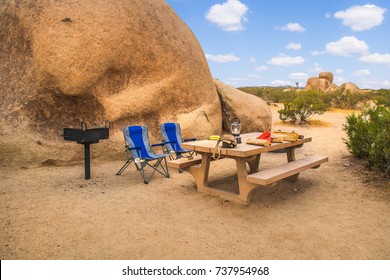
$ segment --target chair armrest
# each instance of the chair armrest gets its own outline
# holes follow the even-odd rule
[[[137,156],[140,157],[140,152],[141,148],[139,147],[129,147],[127,144],[126,147],[126,155],[127,153],[129,158],[133,158],[133,156],[131,152],[128,151],[136,150],[137,152]]]
[[[178,142],[176,141],[164,141],[164,139],[162,143],[165,145],[168,144],[173,144]]]
[[[177,143],[177,141],[165,141],[162,143],[166,144]]]
[[[190,138],[186,139],[183,139],[183,142],[195,141],[198,139],[196,138]]]
[[[139,150],[142,148],[140,147],[128,147],[127,145],[127,149],[130,150]]]
[[[151,146],[153,147],[160,146],[164,146],[165,144],[165,142],[161,142],[161,143],[152,144]]]

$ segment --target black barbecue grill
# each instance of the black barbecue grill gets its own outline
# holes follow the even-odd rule
[[[88,128],[86,122],[82,121],[81,124],[81,128],[64,128],[63,133],[64,140],[73,141],[84,145],[84,155],[85,175],[85,179],[90,179],[90,144],[95,144],[99,142],[99,140],[105,139],[109,139],[109,121],[105,121],[103,127],[96,127]]]

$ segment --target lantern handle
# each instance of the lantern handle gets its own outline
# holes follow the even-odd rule
[[[238,117],[234,117],[232,120],[232,123],[240,123],[240,119]],[[235,121],[236,120],[238,121]]]

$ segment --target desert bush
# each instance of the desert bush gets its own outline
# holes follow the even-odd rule
[[[283,91],[287,88],[281,87],[241,87],[237,89],[244,91],[244,92],[252,94],[262,98],[263,99],[267,102],[274,103],[282,103],[289,99],[291,99],[296,94],[294,90],[288,91]]]
[[[252,87],[248,86],[246,87],[239,87],[238,89],[247,93],[259,96],[259,97],[263,97],[261,96],[262,94],[262,88],[260,87],[254,86]]]
[[[267,91],[264,95],[264,97],[267,101],[277,103],[283,103],[295,97],[297,93],[294,91]]]
[[[376,104],[381,105],[387,106],[390,107],[390,89],[381,89],[377,91],[375,95],[373,95],[373,98]]]
[[[366,102],[372,99],[372,93],[370,92],[365,93],[361,92],[356,92],[344,91],[340,90],[333,93],[329,93],[330,97],[331,97],[332,107],[343,109],[356,109],[359,103]]]
[[[390,172],[390,107],[384,106],[375,106],[377,107],[366,109],[360,115],[352,114],[347,116],[346,119],[347,123],[343,127],[344,131],[347,133],[348,139],[344,139],[349,151],[356,156],[360,158],[367,159],[370,167],[377,167],[388,173]]]
[[[331,107],[343,109],[357,109],[372,99],[376,104],[381,105],[390,106],[390,89],[370,90],[355,92],[346,91],[342,88],[335,92],[319,92],[318,95],[325,103],[331,104]],[[269,103],[284,103],[291,100],[297,96],[300,92],[290,88],[290,91],[285,91],[287,87],[241,87],[240,90],[260,97]]]
[[[330,104],[324,100],[323,95],[316,91],[304,91],[298,93],[292,98],[290,100],[286,100],[284,104],[284,108],[278,111],[279,117],[283,122],[288,121],[295,123],[302,124],[306,123],[308,118],[315,114],[322,114],[330,108]]]

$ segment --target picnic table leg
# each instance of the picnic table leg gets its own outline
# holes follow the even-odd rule
[[[194,177],[197,187],[198,191],[203,188],[206,188],[208,179],[210,163],[211,161],[211,155],[201,153],[202,158],[200,166],[192,166],[182,169],[188,172]]]
[[[289,147],[291,148],[286,148],[286,150],[288,162],[294,161],[296,160],[295,157],[295,148],[293,147]]]
[[[200,192],[218,196],[224,199],[245,205],[248,205],[250,202],[250,194],[252,189],[258,186],[253,184],[246,182],[247,170],[246,165],[248,161],[248,158],[244,159],[237,159],[239,163],[237,163],[238,172],[239,188],[240,193],[238,194],[231,192],[213,188],[209,187],[207,183],[208,179],[210,165],[211,159],[211,155],[206,153],[200,153],[202,156],[202,160],[200,166],[191,166],[182,169],[188,172],[194,177],[196,184],[198,193]],[[255,159],[251,158],[252,162],[256,162],[256,157]]]
[[[258,169],[258,164],[260,159],[260,155],[255,158],[256,159],[248,160],[248,158],[235,158],[236,161],[237,171],[239,190],[239,197],[242,202],[246,205],[250,204],[251,200],[252,191],[259,186],[248,182],[247,183],[246,178],[248,175],[246,164],[247,163],[250,165],[251,169],[250,173],[255,173],[251,171],[255,170],[253,169]],[[257,163],[256,168],[255,167],[254,163]]]
[[[249,166],[250,170],[249,174],[251,174],[255,173],[259,171],[259,165],[261,154],[256,155],[253,159],[248,160],[247,162]]]
[[[291,148],[287,148],[286,152],[287,154],[287,158],[288,162],[294,161],[296,160],[295,155],[295,147],[289,147]],[[287,179],[291,181],[293,182],[296,182],[298,180],[299,174],[299,173],[297,174],[292,176]]]

